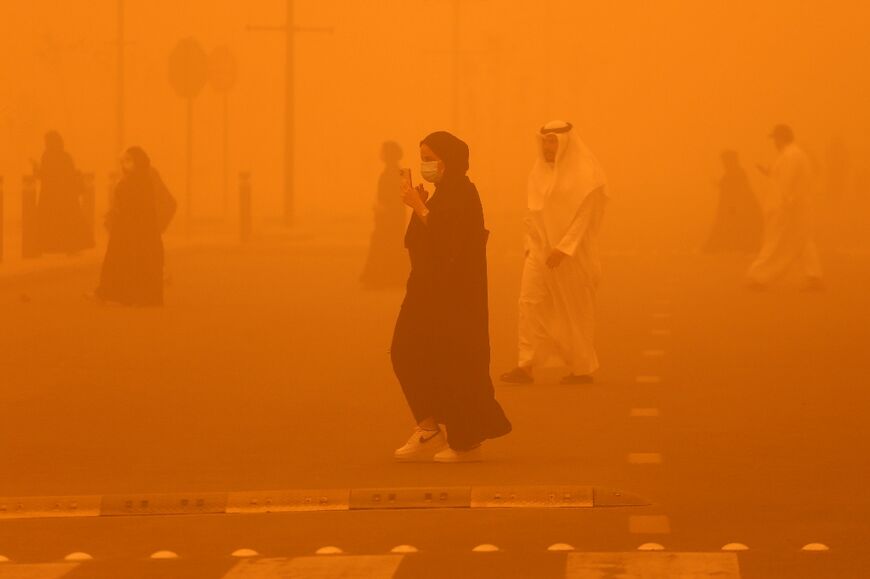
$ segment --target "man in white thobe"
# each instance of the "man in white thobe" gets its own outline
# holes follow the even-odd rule
[[[539,133],[539,155],[528,181],[528,209],[526,219],[526,250],[519,304],[519,352],[517,368],[500,376],[502,381],[510,383],[532,383],[534,368],[545,366],[567,366],[571,372],[562,379],[562,384],[590,383],[599,364],[594,345],[595,296],[600,277],[600,266],[597,241],[607,199],[606,178],[598,161],[575,133],[571,124],[563,121],[554,121],[542,127]]]
[[[794,141],[794,134],[790,127],[779,124],[771,135],[779,154],[771,170],[761,169],[771,180],[771,190],[764,206],[764,233],[761,251],[747,273],[749,287],[753,289],[763,289],[772,282],[788,273],[793,266],[799,265],[805,278],[804,288],[808,290],[823,289],[821,265],[817,248],[812,235],[812,196],[814,177],[813,167],[807,155]]]

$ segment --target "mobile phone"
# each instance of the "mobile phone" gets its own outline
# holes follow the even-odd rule
[[[402,188],[410,189],[413,187],[412,183],[412,179],[411,170],[407,168],[404,168],[399,170],[400,179]]]

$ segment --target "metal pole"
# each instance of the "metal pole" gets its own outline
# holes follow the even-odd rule
[[[225,92],[223,98],[224,133],[223,138],[223,208],[224,218],[226,219],[228,211],[229,183],[229,93]]]
[[[452,90],[453,118],[454,130],[460,130],[460,89],[461,73],[460,69],[461,63],[461,0],[454,0],[453,5],[453,33],[452,37],[453,53],[452,71],[453,75]]]
[[[192,230],[192,206],[193,176],[193,106],[194,98],[188,98],[187,115],[187,151],[186,155],[187,159],[186,190],[186,232],[189,238]]]
[[[245,243],[250,240],[252,232],[252,197],[251,176],[250,172],[241,172],[239,175],[239,224],[240,242]]]
[[[287,0],[286,11],[286,27],[285,118],[285,128],[284,221],[286,226],[290,226],[294,223],[295,211],[295,193],[294,189],[295,167],[295,38],[295,13],[294,0]]]
[[[125,139],[125,44],[125,0],[118,0],[117,9],[117,28],[118,38],[116,63],[117,67],[117,109],[116,114],[117,130],[116,155],[121,153],[124,149]]]
[[[4,242],[5,238],[4,227],[5,222],[4,211],[4,201],[3,178],[4,177],[0,176],[0,264],[3,260],[4,250]]]
[[[95,175],[91,173],[82,174],[83,189],[82,202],[82,211],[86,226],[88,247],[95,247],[95,219],[96,215],[95,204]]]
[[[37,204],[36,181],[35,176],[24,176],[22,186],[22,257],[26,259],[40,257],[38,226]]]

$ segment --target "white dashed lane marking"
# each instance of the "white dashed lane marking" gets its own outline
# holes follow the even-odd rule
[[[659,453],[630,453],[627,458],[629,464],[642,465],[657,465],[662,463],[662,455]]]
[[[637,376],[634,381],[639,384],[657,384],[662,382],[662,378],[659,376]]]
[[[665,356],[665,351],[660,349],[651,349],[649,350],[645,350],[642,352],[642,356],[648,358],[659,358]]]

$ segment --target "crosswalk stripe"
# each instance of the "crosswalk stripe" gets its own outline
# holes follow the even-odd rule
[[[392,579],[403,559],[404,555],[372,555],[370,556],[342,556],[324,557],[320,556],[288,558],[248,559],[239,561],[222,579]]]
[[[52,563],[48,564],[30,564],[0,565],[0,579],[60,579],[65,576],[78,566],[80,563]]]
[[[713,576],[719,579],[740,579],[738,559],[735,553],[678,553],[656,552],[629,552],[625,553],[571,553],[568,557],[565,579],[604,579],[616,577],[623,579],[672,579],[678,577],[682,579],[706,579]]]
[[[628,462],[632,464],[646,465],[651,464],[662,464],[662,455],[659,453],[630,453],[627,458]]]

